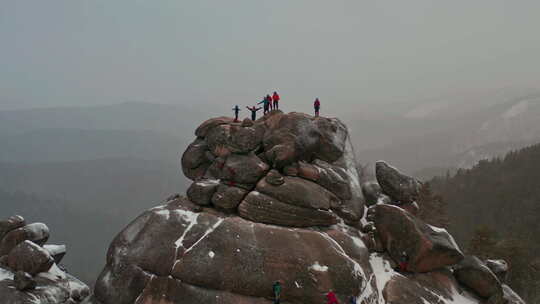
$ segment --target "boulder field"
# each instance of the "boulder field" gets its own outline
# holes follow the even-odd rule
[[[452,237],[446,230],[426,224],[414,214],[418,207],[415,201],[422,183],[383,162],[377,163],[377,180],[361,185],[356,167],[357,163],[346,126],[338,120],[295,113],[272,112],[255,121],[234,122],[231,118],[220,117],[207,120],[196,129],[194,142],[183,153],[181,161],[183,173],[193,181],[185,196],[177,194],[169,197],[160,205],[146,211],[134,220],[115,237],[107,253],[106,264],[95,285],[94,293],[84,304],[170,304],[174,303],[269,304],[273,299],[272,286],[277,280],[282,284],[281,304],[324,303],[326,293],[332,289],[341,303],[348,303],[353,296],[358,304],[495,303],[524,303],[501,279],[507,271],[504,261],[469,263]],[[396,272],[396,264],[404,253],[410,258],[407,271]]]
[[[89,297],[90,293],[89,287],[63,270],[58,264],[66,253],[66,247],[62,245],[44,245],[49,237],[49,229],[44,223],[27,224],[22,216],[13,216],[0,222],[0,302],[12,304],[73,304],[80,303]]]

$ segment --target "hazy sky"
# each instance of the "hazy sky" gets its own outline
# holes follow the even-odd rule
[[[218,109],[225,109],[236,103],[243,105],[256,101],[266,92],[278,89],[292,109],[299,108],[319,96],[327,107],[331,103],[341,110],[350,111],[352,105],[429,97],[470,90],[520,86],[538,86],[540,78],[540,41],[538,37],[540,0],[416,0],[404,1],[358,0],[354,1],[322,0],[233,0],[153,1],[58,0],[36,1],[0,0],[0,109],[41,106],[109,104],[127,101],[213,105]]]

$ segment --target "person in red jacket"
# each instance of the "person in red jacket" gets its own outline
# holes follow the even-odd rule
[[[270,111],[274,110],[273,109],[272,97],[268,94],[267,94],[265,98],[268,102]]]
[[[318,98],[316,98],[316,100],[314,102],[315,117],[318,117],[319,115],[320,106],[320,102]]]
[[[331,289],[326,295],[327,301],[327,303],[325,304],[339,304],[339,303],[335,294]]]
[[[274,91],[272,96],[273,106],[275,110],[279,109],[279,103],[280,97],[276,91]]]

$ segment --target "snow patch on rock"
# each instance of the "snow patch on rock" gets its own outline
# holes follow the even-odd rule
[[[187,254],[189,252],[195,247],[204,239],[218,227],[224,220],[223,218],[220,218],[217,222],[204,233],[202,237],[197,240],[193,245],[186,249],[185,253]]]
[[[382,256],[378,254],[372,254],[369,259],[373,272],[373,276],[375,277],[377,289],[379,296],[379,303],[384,304],[384,300],[382,296],[382,292],[386,284],[395,276],[400,274],[394,271],[388,261],[382,258]]]
[[[179,213],[182,217],[182,219],[188,223],[186,228],[183,233],[180,237],[175,243],[175,247],[178,248],[183,247],[183,242],[187,234],[193,227],[193,226],[197,224],[197,221],[199,214],[184,210],[178,210],[175,212]]]
[[[328,266],[324,265],[320,265],[318,261],[314,261],[316,262],[308,268],[308,269],[320,272],[327,272],[328,270]]]
[[[37,275],[39,277],[45,278],[54,281],[56,281],[60,279],[66,279],[66,273],[59,268],[56,264],[52,264],[54,265],[46,272],[42,272]]]
[[[12,272],[2,268],[0,268],[0,281],[7,280],[7,279],[12,280],[13,280],[14,276]]]

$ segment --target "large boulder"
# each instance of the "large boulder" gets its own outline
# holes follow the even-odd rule
[[[207,179],[202,179],[204,180],[199,180],[192,183],[188,189],[186,193],[191,202],[203,206],[210,205],[212,197],[216,191],[219,185],[219,180]]]
[[[65,245],[58,245],[46,244],[48,245],[43,245],[43,247],[51,256],[54,260],[56,264],[59,264],[67,252],[67,249]]]
[[[509,285],[504,284],[502,285],[503,293],[503,297],[506,302],[507,300],[507,303],[505,304],[525,304],[525,301],[508,286]]]
[[[2,303],[25,304],[73,304],[80,303],[86,299],[90,294],[89,289],[85,284],[62,271],[55,264],[46,272],[42,272],[32,277],[29,273],[19,272],[13,273],[11,270],[0,268],[0,297]]]
[[[30,274],[20,270],[15,273],[14,278],[14,284],[17,289],[17,290],[22,291],[33,289],[37,286],[35,281]]]
[[[375,224],[378,233],[384,246],[390,255],[396,261],[398,261],[404,251],[409,257],[409,270],[415,272],[428,272],[458,263],[463,259],[463,255],[452,237],[446,230],[428,225],[401,208],[391,205],[377,205],[370,207],[369,213]]]
[[[391,199],[387,195],[383,193],[381,188],[379,184],[375,181],[370,181],[362,184],[362,192],[364,196],[366,205],[367,207],[374,205],[378,203],[386,204],[390,204],[392,203]]]
[[[301,207],[327,210],[333,207],[339,206],[340,202],[338,198],[332,193],[315,183],[298,177],[284,177],[284,183],[278,186],[270,184],[263,178],[257,185],[256,190],[261,193],[268,195],[284,203]]]
[[[500,293],[502,296],[502,285],[497,277],[480,259],[475,256],[466,256],[454,269],[454,274],[456,278],[460,283],[476,292],[480,296],[484,298],[489,298]]]
[[[49,253],[49,252],[31,241],[24,241],[11,250],[8,256],[8,264],[10,268],[16,271],[23,271],[28,273],[31,275],[35,275],[39,273],[48,271],[54,263],[54,260]]]
[[[196,139],[193,143],[191,143],[183,154],[181,159],[182,169],[185,176],[192,180],[196,180],[203,177],[207,169],[210,165],[210,162],[207,156],[208,144],[204,140],[200,139]]]
[[[506,280],[509,268],[507,263],[506,261],[501,259],[497,260],[490,259],[485,261],[485,265],[493,272],[503,284]]]
[[[216,117],[218,118],[213,118],[208,120],[204,122],[196,129],[195,134],[198,137],[202,138],[206,137],[209,131],[216,127],[220,125],[229,124],[233,123],[234,119],[229,117]]]
[[[224,209],[233,212],[246,195],[258,185],[256,191],[267,195],[282,203],[289,204],[299,207],[321,209],[332,212],[350,225],[358,224],[364,213],[364,199],[358,177],[355,158],[346,127],[339,120],[320,117],[316,118],[302,113],[292,113],[286,114],[279,111],[273,111],[257,121],[239,124],[223,117],[207,120],[196,131],[197,137],[184,153],[182,159],[182,168],[186,176],[195,181],[188,191],[188,197],[196,204]],[[207,180],[218,180],[222,184],[230,187],[217,189],[214,183],[208,183]],[[279,213],[285,210],[290,211],[295,208],[278,204],[283,207]],[[290,176],[293,170],[300,173],[293,177]],[[249,201],[244,207],[250,207]],[[297,211],[304,213],[303,208]],[[325,218],[331,218],[325,213]]]
[[[103,304],[144,303],[151,301],[198,303],[206,299],[211,303],[270,303],[272,296],[272,283],[281,279],[283,287],[282,299],[284,303],[314,303],[323,300],[325,291],[333,289],[342,302],[349,296],[360,294],[362,288],[368,296],[377,297],[373,292],[365,289],[368,284],[366,274],[371,274],[367,251],[355,231],[339,230],[335,229],[326,231],[298,229],[255,223],[236,216],[228,216],[215,212],[193,213],[180,199],[149,210],[132,222],[116,237],[108,251],[106,267],[96,283],[95,294],[96,300]]]
[[[264,122],[268,130],[265,134],[263,139],[264,147],[267,152],[268,159],[272,161],[277,167],[282,167],[300,160],[309,160],[316,158],[332,163],[342,157],[348,137],[346,128],[338,119],[318,118],[314,118],[308,115],[300,113],[294,113],[284,114],[279,112],[265,119]]]
[[[325,226],[329,226],[337,223],[337,217],[332,213],[327,211],[288,204],[256,191],[251,191],[238,207],[239,215],[242,217],[256,222],[295,227]]]
[[[449,270],[445,269],[441,269],[433,272],[408,275],[394,274],[391,278],[385,285],[383,291],[383,296],[385,303],[394,304],[422,304],[431,303],[435,304],[444,303],[458,303],[462,304],[475,303],[480,303],[481,301],[478,297],[462,289]]]
[[[217,189],[212,198],[212,203],[217,207],[228,210],[235,209],[241,202],[244,198],[248,192],[247,190],[237,187],[221,184]]]
[[[395,168],[382,161],[378,161],[375,167],[377,180],[383,192],[391,198],[399,203],[411,203],[417,200],[421,183],[414,178],[406,175],[400,172]]]
[[[24,219],[22,216],[17,215],[13,216],[12,216],[5,220],[0,221],[0,240],[9,232],[15,229],[22,227],[26,224]]]
[[[47,241],[49,237],[49,229],[45,224],[41,223],[34,223],[12,230],[6,234],[0,243],[0,256],[8,254],[9,252],[19,244],[27,240],[31,241],[39,245],[43,245]]]

